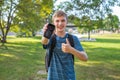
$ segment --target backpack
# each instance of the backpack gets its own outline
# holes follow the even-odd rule
[[[56,35],[54,33],[51,37],[51,43],[50,48],[46,50],[45,60],[45,64],[46,72],[48,72],[48,67],[49,67],[52,56],[52,53],[54,48],[56,44]],[[68,34],[68,39],[70,43],[71,46],[74,47],[74,43],[73,38],[71,34]],[[74,56],[72,54],[73,61],[74,63]],[[44,49],[44,44],[43,47]]]

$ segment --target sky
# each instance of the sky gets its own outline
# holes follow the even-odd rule
[[[120,7],[116,6],[112,8],[113,12],[112,14],[115,15],[117,15],[119,18],[120,21]]]
[[[113,12],[112,14],[115,15],[117,15],[120,21],[120,7],[116,6],[112,8]],[[57,0],[56,5],[60,3],[61,2],[68,1],[66,0]]]

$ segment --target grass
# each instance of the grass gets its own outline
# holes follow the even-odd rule
[[[36,73],[40,70],[44,69],[44,49],[43,51],[42,46],[40,42],[40,38],[19,38],[11,37],[9,38],[8,39],[8,43],[6,45],[8,49],[4,49],[4,47],[1,47],[0,52],[0,80],[32,80],[36,77]]]
[[[95,42],[82,42],[82,44],[88,54],[89,58],[88,62],[83,62],[76,60],[76,64],[75,69],[76,67],[77,80],[120,80],[120,68],[119,70],[120,64],[120,34],[109,34],[105,35],[95,35],[91,37],[96,38],[97,41]]]
[[[45,50],[42,49],[42,46],[40,42],[41,37],[28,38],[24,38],[8,37],[8,43],[6,44],[7,48],[3,47],[0,47],[0,80],[41,80],[45,79],[47,75],[45,74],[36,74],[41,70],[45,70],[44,65],[44,60]],[[87,62],[83,62],[79,60],[76,57],[75,61],[76,79],[77,80],[120,80],[120,68],[119,70],[120,64],[120,34],[107,34],[103,35],[93,35],[90,37],[96,38],[97,41],[95,42],[81,42],[83,46],[89,57],[89,59]]]

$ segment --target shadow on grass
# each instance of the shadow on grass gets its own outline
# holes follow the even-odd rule
[[[76,57],[75,62],[76,60],[75,64],[75,67],[77,79],[75,80],[120,80],[120,68],[119,70],[120,64],[120,49],[119,45],[120,43],[120,39],[102,39],[98,38],[96,42],[84,42],[83,46],[85,49],[87,53],[89,58],[88,61],[89,62],[83,63],[85,62],[80,62]],[[115,46],[116,45],[118,46]]]
[[[104,63],[98,63],[100,64],[96,63],[92,63],[91,65],[88,61],[88,63],[83,63],[88,65],[77,64],[77,62],[75,66],[76,74],[77,79],[75,80],[120,80],[120,74],[118,73],[120,73],[118,69],[117,70],[113,68],[110,67],[112,66],[108,66]]]
[[[97,37],[96,42],[107,43],[117,43],[115,44],[120,43],[120,39],[102,39],[98,38]]]
[[[43,37],[41,36],[35,36],[37,37],[33,37],[33,39],[39,39],[39,40]]]
[[[45,50],[42,49],[42,44],[39,42],[20,42],[22,43],[16,42],[8,42],[7,45],[8,49],[6,50],[0,49],[0,76],[1,80],[34,80],[34,78],[35,78],[38,71],[41,70],[45,70],[44,64],[44,60]],[[41,77],[45,77],[42,75],[38,76]]]
[[[88,55],[90,60],[103,61],[109,61],[116,60],[120,60],[120,54],[119,56],[120,49],[112,48],[107,48],[97,47],[99,48],[94,48],[88,49],[88,53],[90,53]]]
[[[82,44],[88,54],[90,60],[103,61],[109,61],[116,60],[120,60],[120,40],[118,39],[99,39],[95,42],[88,42],[84,44]],[[110,44],[107,44],[108,43]],[[113,43],[115,44],[112,44]]]

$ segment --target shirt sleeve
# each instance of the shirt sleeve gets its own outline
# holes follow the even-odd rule
[[[84,50],[81,44],[79,39],[75,36],[73,35],[74,44],[74,48],[80,51],[84,51]]]

